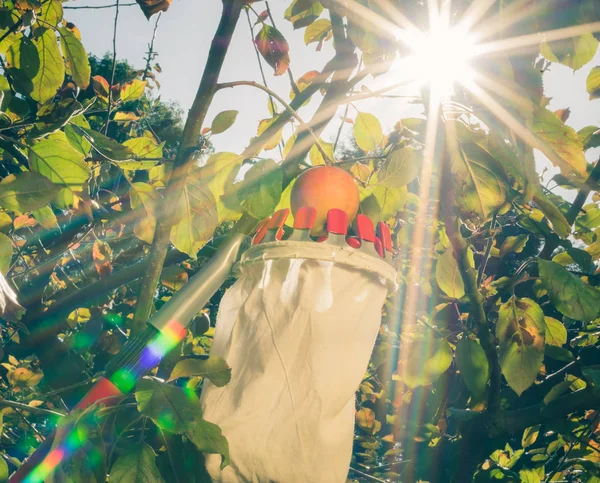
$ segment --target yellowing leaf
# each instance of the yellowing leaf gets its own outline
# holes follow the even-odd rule
[[[544,154],[546,154],[554,165],[559,167],[565,176],[574,173],[585,176],[587,163],[584,155],[582,143],[574,129],[566,125],[560,120],[556,114],[544,108],[536,108],[534,113],[533,128],[534,134],[542,140],[548,148],[544,150]]]
[[[521,253],[526,245],[529,238],[528,235],[520,235],[516,236],[509,236],[505,238],[500,248],[499,254],[500,258],[512,252],[517,253]]]
[[[191,172],[186,179],[186,183],[174,202],[171,212],[175,218],[170,235],[171,242],[178,250],[187,254],[195,259],[197,251],[211,239],[218,224],[218,215],[214,197],[210,191],[202,181],[196,172]]]
[[[584,33],[583,35],[555,41],[549,42],[544,41],[540,46],[540,52],[545,58],[551,62],[557,62],[567,66],[574,70],[578,70],[593,59],[598,48],[598,42],[591,33]]]
[[[130,196],[130,202],[132,210],[140,210],[139,215],[135,217],[134,234],[141,240],[150,244],[153,240],[156,223],[156,208],[157,204],[161,198],[159,194],[153,187],[148,184],[140,182],[131,183]]]
[[[545,325],[546,343],[554,346],[561,347],[567,342],[567,332],[566,328],[562,322],[554,318],[545,315]]]
[[[313,144],[309,152],[309,158],[313,166],[322,165],[326,164],[323,156],[321,152],[318,148],[316,144]],[[331,161],[334,159],[333,150],[333,144],[320,140],[318,141],[322,149]]]
[[[135,79],[130,82],[125,84],[121,87],[120,98],[120,102],[128,102],[136,100],[142,97],[144,94],[147,82],[139,79]]]
[[[362,112],[357,115],[353,129],[355,139],[358,146],[363,152],[371,152],[375,150],[383,138],[383,134],[381,125],[378,119],[372,114]]]
[[[2,233],[0,233],[0,274],[6,274],[10,267],[13,251],[12,246],[12,242],[9,237]],[[0,309],[2,304],[0,303]]]
[[[465,295],[464,284],[459,268],[451,247],[449,247],[438,259],[436,267],[436,279],[440,289],[450,297],[456,299],[460,299]]]
[[[592,69],[589,74],[586,80],[586,89],[589,95],[589,99],[591,100],[600,98],[600,65]]]
[[[281,142],[282,138],[283,129],[280,129],[264,144],[263,149],[267,151],[274,149]],[[274,122],[277,118],[272,118],[270,119],[265,119],[260,121],[257,131],[257,135],[259,136],[269,128]]]
[[[332,28],[331,23],[328,19],[319,19],[315,21],[305,29],[304,40],[306,45],[317,41],[320,45],[329,35],[330,37]],[[321,50],[318,47],[317,50]]]

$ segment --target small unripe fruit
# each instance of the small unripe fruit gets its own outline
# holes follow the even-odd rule
[[[336,208],[345,211],[348,216],[349,224],[353,221],[358,211],[359,205],[359,191],[351,175],[342,169],[334,166],[318,166],[307,170],[298,177],[291,191],[291,208],[293,215],[301,207],[313,207],[316,211],[316,218],[311,233],[314,237],[325,234],[325,226],[328,210]]]

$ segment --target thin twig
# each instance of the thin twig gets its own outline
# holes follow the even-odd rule
[[[349,469],[360,476],[369,480],[374,481],[381,483],[386,483],[385,480],[380,479],[363,472],[352,467],[349,468]]]
[[[113,35],[113,42],[112,40],[113,48],[112,71],[108,94],[108,105],[106,122],[105,127],[105,133],[107,135],[110,121],[111,110],[112,104],[112,89],[114,82],[116,70],[116,56],[117,58],[116,42],[118,22],[119,12],[119,0],[114,5],[116,9],[115,13]]]
[[[74,10],[81,9],[103,9],[112,8],[118,5],[121,7],[127,7],[139,5],[136,3],[130,3],[120,4],[120,6],[118,2],[115,4],[104,5],[96,6],[63,6],[63,9],[70,9]]]
[[[344,125],[345,124],[349,108],[349,104],[346,104],[343,116],[342,121],[340,124],[335,140],[333,148],[333,152],[335,153]]]
[[[151,41],[148,46],[149,49],[147,53],[146,65],[143,76],[142,75],[142,80],[146,80],[148,74],[151,69],[151,63],[154,59],[156,55],[156,52],[154,52],[154,45],[156,37],[157,29],[163,12],[160,12],[157,17],[154,27],[152,36]]]
[[[245,9],[247,20],[251,35],[251,42],[254,48],[255,53],[261,76],[264,86],[268,88],[268,86],[261,59],[260,53],[256,44],[254,41],[254,29],[250,19],[249,10]],[[273,96],[269,92],[269,100],[271,108],[272,114],[274,117],[276,114],[275,105],[273,100]],[[281,158],[283,156],[283,151],[280,142],[278,146]]]
[[[334,164],[334,162],[324,150],[320,143],[318,138],[310,126],[303,121],[303,120],[292,107],[288,104],[277,94],[266,86],[261,85],[253,81],[235,81],[231,82],[217,84],[217,90],[239,86],[251,86],[262,90],[270,95],[271,101],[274,97],[301,125],[305,129],[311,134],[317,148],[325,160],[326,164]]]
[[[483,276],[485,272],[490,255],[491,251],[494,241],[493,231],[495,226],[496,220],[496,214],[494,214],[490,225],[490,235],[484,256],[484,258],[479,268],[477,279],[477,286],[479,287],[481,284]]]
[[[0,399],[0,407],[10,407],[14,409],[23,410],[28,411],[32,413],[50,416],[55,416],[64,417],[65,414],[58,412],[38,407],[33,407],[23,403],[8,400],[4,399]]]

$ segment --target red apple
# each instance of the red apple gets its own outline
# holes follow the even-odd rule
[[[336,208],[347,212],[349,224],[353,221],[358,211],[359,205],[359,191],[351,175],[342,169],[334,166],[318,166],[307,170],[298,177],[291,191],[291,208],[293,215],[301,207],[312,207],[316,209],[316,221],[310,233],[314,236],[324,235],[328,210]]]

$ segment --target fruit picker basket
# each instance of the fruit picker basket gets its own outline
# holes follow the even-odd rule
[[[293,231],[285,236],[283,226],[290,211],[282,209],[261,224],[249,249],[242,254],[234,269],[238,279],[221,300],[211,353],[225,358],[232,368],[232,379],[225,387],[216,387],[206,380],[201,397],[205,418],[220,426],[230,445],[231,465],[220,470],[220,457],[212,455],[207,456],[207,468],[214,482],[256,481],[299,482],[345,482],[352,453],[355,405],[354,394],[365,372],[381,322],[381,311],[388,293],[396,288],[396,272],[390,263],[393,255],[390,232],[385,224],[379,223],[376,231],[369,217],[358,215],[353,224],[356,236],[347,236],[349,216],[341,209],[331,209],[327,214],[326,235],[316,240],[309,235],[317,214],[313,208],[303,207],[295,211]]]

